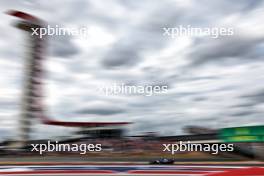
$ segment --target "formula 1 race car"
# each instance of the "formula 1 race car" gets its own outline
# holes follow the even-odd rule
[[[151,161],[150,162],[149,164],[174,164],[174,159],[170,159],[162,158],[163,159],[159,159]]]

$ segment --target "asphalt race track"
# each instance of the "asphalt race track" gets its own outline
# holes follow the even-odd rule
[[[32,165],[0,165],[0,175],[179,175],[184,176],[189,175],[214,176],[232,176],[237,175],[241,176],[246,175],[264,175],[264,167],[260,166],[228,165],[211,165],[213,164],[205,165],[149,165],[127,164],[99,164],[93,163],[95,164],[79,164],[81,165],[74,164],[70,164],[64,165],[60,164]]]

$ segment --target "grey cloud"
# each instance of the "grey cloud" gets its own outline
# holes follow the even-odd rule
[[[252,102],[249,102],[245,103],[238,104],[231,106],[231,108],[245,108],[252,107],[256,105],[257,104]]]
[[[239,112],[232,113],[231,116],[236,116],[240,117],[245,116],[250,116],[248,117],[253,116],[251,115],[258,113],[256,111],[250,110],[243,110]]]
[[[49,49],[50,47],[51,55],[64,58],[70,57],[77,54],[79,51],[79,50],[72,41],[70,36],[51,36],[53,37],[49,37],[49,41],[50,40],[48,44],[50,44]]]
[[[137,48],[133,48],[124,46],[120,46],[122,47],[117,49],[113,49],[114,51],[107,54],[107,59],[103,60],[102,62],[104,66],[112,68],[114,67],[123,66],[132,66],[138,62],[139,60],[139,53],[137,52]]]
[[[254,0],[250,1],[246,1],[245,0],[246,4],[244,8],[245,11],[251,11],[255,9],[261,5],[262,2],[263,4],[263,0]]]
[[[192,100],[200,102],[203,101],[207,100],[208,98],[203,96],[200,96],[196,97]]]
[[[247,99],[253,101],[255,103],[264,103],[264,90],[260,90],[262,91],[256,91],[258,92],[251,93],[244,95],[241,96],[241,98]]]
[[[8,100],[4,101],[2,100],[1,99],[0,104],[1,109],[7,110],[11,110],[16,109],[19,107],[19,103],[14,100],[10,101],[12,100]],[[19,102],[19,99],[18,100]]]
[[[263,38],[252,38],[244,36],[235,36],[231,37],[222,37],[218,39],[203,39],[198,42],[194,44],[194,48],[189,57],[192,59],[191,62],[191,66],[195,66],[210,63],[216,63],[218,64],[225,63],[226,60],[229,63],[236,63],[247,60],[248,61],[252,61],[252,58],[248,56],[253,50],[254,52],[254,48],[258,46],[258,44],[262,43],[264,40]]]
[[[150,10],[148,16],[150,17],[146,19],[142,18],[139,24],[126,27],[123,29],[129,31],[118,40],[108,52],[104,58],[102,58],[102,64],[105,68],[132,67],[139,63],[143,58],[143,54],[147,52],[156,52],[161,49],[165,46],[167,42],[166,38],[162,35],[163,33],[163,28],[169,25],[173,25],[179,22],[180,13],[182,9],[175,10],[175,4],[171,3],[166,3],[158,8],[154,8],[154,10]],[[151,17],[155,16],[155,18]]]

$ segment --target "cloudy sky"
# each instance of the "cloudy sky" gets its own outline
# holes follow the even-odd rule
[[[138,134],[149,131],[156,131],[163,135],[183,134],[182,127],[189,125],[195,125],[213,128],[247,125],[259,125],[264,123],[264,57],[264,1],[258,0],[242,0],[238,1],[220,0],[202,0],[198,1],[186,0],[143,0],[139,1],[131,0],[56,0],[52,1],[38,0],[5,1],[1,0],[0,5],[0,96],[0,138],[7,136],[15,136],[17,132],[23,81],[23,71],[27,44],[25,34],[11,25],[18,20],[3,13],[10,9],[21,10],[39,17],[51,25],[79,28],[84,26],[89,29],[88,36],[50,36],[48,43],[48,51],[46,67],[45,89],[47,112],[51,118],[67,121],[124,121],[135,122],[127,128],[130,134]],[[97,90],[103,85],[110,85],[115,83],[123,83],[129,85],[168,85],[169,89],[167,93],[148,97],[143,95],[117,95],[107,96],[102,92]],[[180,36],[173,38],[163,35],[164,27],[176,27],[180,25],[189,25],[202,28],[222,27],[234,29],[234,35],[215,38],[208,36]],[[44,137],[48,136],[65,135],[66,128],[60,127],[51,127],[35,123],[36,136]]]

